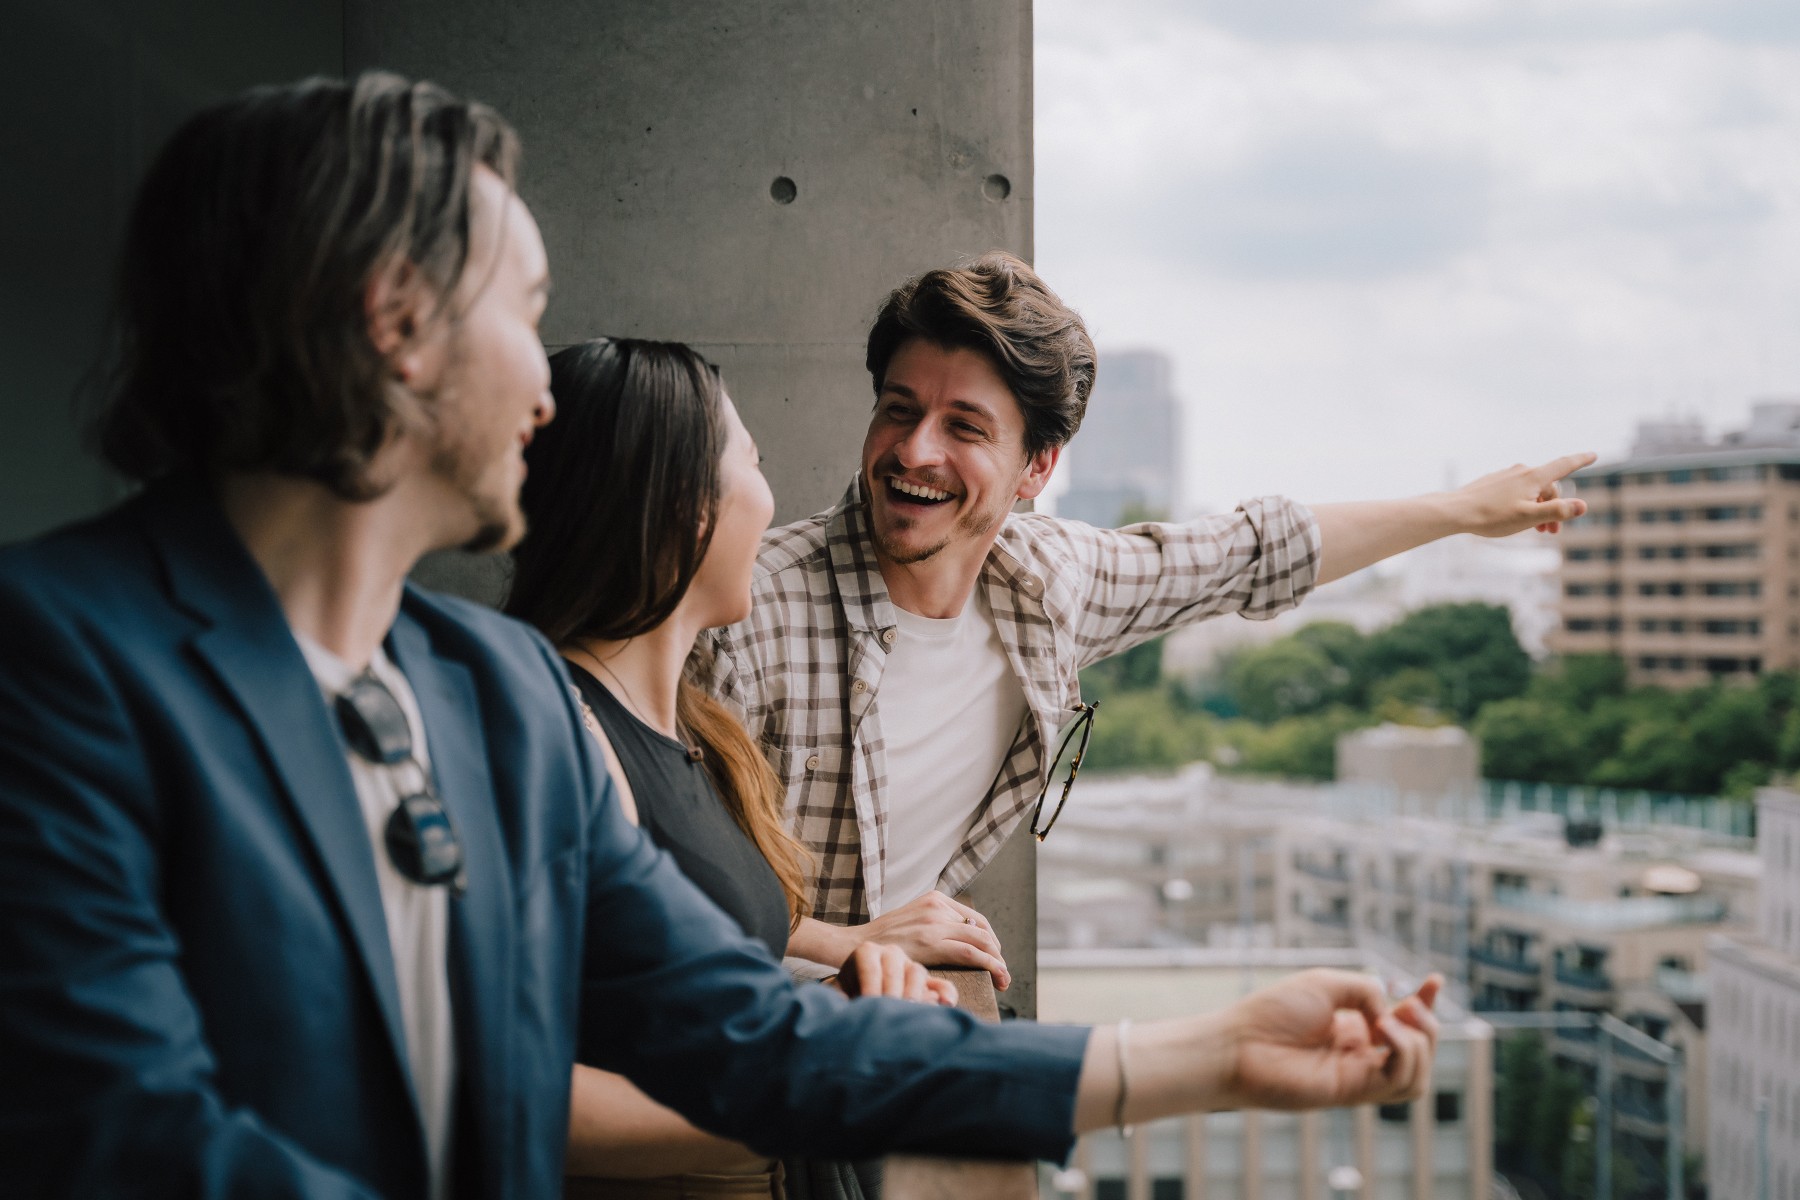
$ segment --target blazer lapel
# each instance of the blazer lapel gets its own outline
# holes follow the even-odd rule
[[[452,820],[464,856],[467,890],[451,902],[450,979],[465,1112],[489,1115],[510,1112],[506,1030],[511,1028],[513,897],[476,692],[469,671],[457,661],[433,655],[427,632],[403,609],[389,638],[389,651],[413,689],[421,711],[436,788]],[[490,1154],[482,1154],[483,1171],[491,1177],[483,1194],[498,1194],[500,1164]]]
[[[237,702],[273,766],[285,796],[316,851],[374,995],[403,1081],[411,1088],[392,951],[375,872],[374,853],[347,764],[346,750],[270,585],[208,494],[193,485],[164,485],[145,499],[145,528],[162,556],[172,594],[208,625],[192,641],[195,652]]]

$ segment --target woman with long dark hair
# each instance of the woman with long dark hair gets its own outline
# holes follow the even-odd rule
[[[791,935],[808,922],[807,854],[783,824],[780,783],[752,740],[726,709],[682,677],[683,666],[700,630],[741,620],[749,611],[751,571],[774,505],[756,451],[712,365],[685,345],[599,338],[564,350],[550,359],[559,420],[539,434],[527,451],[528,477],[521,497],[530,532],[516,550],[507,612],[538,627],[563,653],[589,722],[629,812],[697,885],[775,955],[804,954]],[[743,1147],[702,1133],[616,1076],[577,1066],[572,1104],[569,1195],[627,1197],[776,1194],[778,1170]],[[896,948],[864,941],[842,966],[855,991],[950,1003],[955,993]],[[839,1196],[857,1194],[841,1165],[809,1164],[809,1176],[840,1179]]]

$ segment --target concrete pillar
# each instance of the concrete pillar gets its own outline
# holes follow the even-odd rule
[[[1492,1192],[1493,1160],[1494,1038],[1491,1031],[1470,1038],[1467,1043],[1468,1063],[1465,1087],[1466,1105],[1466,1130],[1469,1161],[1470,1200],[1488,1200]]]
[[[1362,1177],[1362,1184],[1356,1200],[1368,1200],[1375,1195],[1377,1177],[1375,1151],[1376,1125],[1376,1111],[1373,1106],[1363,1105],[1354,1109],[1354,1133],[1356,1165]]]
[[[1242,1112],[1241,1125],[1242,1197],[1246,1200],[1263,1200],[1263,1131],[1262,1127],[1263,1113],[1257,1110],[1246,1110]]]
[[[1410,1103],[1410,1115],[1413,1175],[1411,1192],[1412,1200],[1432,1200],[1435,1190],[1435,1166],[1433,1150],[1436,1124],[1433,1093],[1428,1092]]]
[[[919,271],[992,248],[1032,253],[1031,16],[1029,0],[974,5],[924,0],[851,7],[828,0],[703,0],[677,5],[640,0],[577,7],[556,0],[346,0],[345,55],[349,70],[383,67],[430,78],[497,107],[520,131],[526,152],[521,187],[544,232],[556,287],[543,331],[553,346],[605,333],[689,341],[717,362],[765,456],[781,522],[807,515],[835,502],[854,471],[872,394],[862,363],[865,332],[886,289]]]
[[[1298,1161],[1296,1165],[1296,1193],[1303,1200],[1319,1195],[1324,1180],[1320,1169],[1321,1113],[1316,1110],[1298,1114]]]
[[[1032,255],[1031,9],[1029,0],[968,4],[919,0],[853,7],[829,0],[697,0],[679,5],[637,0],[579,7],[555,0],[344,0],[346,69],[384,68],[429,79],[494,106],[518,128],[525,149],[520,188],[543,230],[555,286],[543,333],[552,347],[603,334],[689,341],[715,361],[761,450],[782,523],[833,505],[853,475],[873,395],[863,362],[866,330],[887,290],[915,273],[993,248]],[[967,893],[995,925],[1015,980],[1001,1003],[1014,1015],[1035,1016],[1036,888],[1034,842],[1017,837]],[[504,591],[504,560],[446,554],[420,566],[422,582],[492,602]]]
[[[1149,1159],[1150,1126],[1141,1124],[1134,1128],[1129,1136],[1123,1136],[1126,1166],[1126,1200],[1151,1200],[1152,1188]]]
[[[1183,1193],[1185,1200],[1206,1200],[1208,1191],[1207,1178],[1208,1134],[1207,1113],[1197,1113],[1186,1118],[1185,1141],[1185,1181]]]

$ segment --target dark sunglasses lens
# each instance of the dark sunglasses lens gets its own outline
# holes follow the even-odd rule
[[[389,818],[385,833],[386,846],[392,861],[401,874],[413,882],[429,886],[451,882],[458,877],[463,863],[460,848],[447,813],[434,797],[419,792],[403,799]]]
[[[337,696],[336,709],[342,730],[352,750],[366,760],[387,765],[404,761],[411,755],[412,745],[411,733],[403,710],[390,691],[373,677],[365,676],[355,681],[348,690]]]

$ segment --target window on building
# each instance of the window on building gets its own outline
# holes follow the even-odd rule
[[[1759,557],[1761,548],[1757,543],[1709,544],[1701,548],[1701,556],[1710,559],[1749,559]]]
[[[1452,1091],[1438,1091],[1435,1095],[1435,1117],[1438,1124],[1454,1124],[1460,1120],[1460,1093]]]
[[[1407,1123],[1410,1119],[1410,1102],[1401,1102],[1393,1104],[1385,1104],[1378,1106],[1377,1113],[1380,1120],[1392,1123]]]

